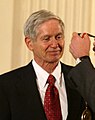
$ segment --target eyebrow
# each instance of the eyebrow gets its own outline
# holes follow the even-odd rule
[[[89,34],[91,33],[85,33],[89,36],[95,38],[95,35]],[[83,33],[78,33],[78,35],[82,34]]]

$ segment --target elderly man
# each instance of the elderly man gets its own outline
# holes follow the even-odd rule
[[[85,102],[78,92],[74,90],[69,87],[68,78],[67,76],[72,67],[64,64],[60,60],[63,54],[65,41],[64,40],[64,24],[60,18],[52,13],[52,12],[45,10],[41,10],[32,14],[27,20],[24,26],[25,42],[29,50],[33,52],[34,57],[32,61],[27,65],[25,66],[4,74],[0,76],[0,120],[81,120],[81,116],[83,112],[85,109]]]

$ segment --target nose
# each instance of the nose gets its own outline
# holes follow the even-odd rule
[[[55,48],[58,47],[58,41],[54,38],[52,38],[51,41],[51,47]]]

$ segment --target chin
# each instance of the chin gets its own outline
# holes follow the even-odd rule
[[[59,59],[52,59],[48,61],[51,63],[58,62],[59,62]]]
[[[46,60],[46,61],[51,63],[55,62],[59,62],[59,61],[62,56],[63,55],[52,55],[48,56],[48,58]]]

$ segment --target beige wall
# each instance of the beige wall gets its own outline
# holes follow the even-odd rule
[[[23,25],[27,17],[33,12],[40,9],[46,9],[50,10],[61,17],[63,20],[65,24],[65,41],[66,41],[64,54],[61,60],[67,64],[74,65],[75,63],[75,61],[69,52],[69,47],[70,41],[72,34],[73,31],[80,32],[89,32],[93,34],[95,34],[95,0],[0,0],[0,74],[11,70],[26,64],[33,58],[31,51],[30,53],[29,51],[25,45],[24,41],[23,30]],[[91,48],[91,57],[93,64],[95,64],[94,59],[94,54]]]
[[[0,0],[0,73],[4,72],[11,69],[11,60],[12,55],[11,53],[12,47],[11,43],[12,45],[12,34],[13,30],[12,32],[13,24],[12,25],[13,21],[13,0]]]

